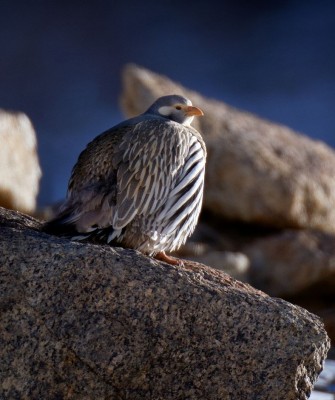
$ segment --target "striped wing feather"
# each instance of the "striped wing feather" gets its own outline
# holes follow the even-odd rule
[[[203,195],[204,178],[206,153],[202,142],[196,136],[192,136],[189,143],[187,157],[178,177],[176,184],[170,192],[168,199],[160,211],[156,218],[157,227],[159,227],[158,232],[161,238],[167,238],[170,242],[166,244],[169,248],[169,250],[173,250],[177,248],[186,241],[187,237],[192,233],[196,225],[201,208]]]
[[[187,132],[176,123],[157,120],[159,121],[146,121],[138,124],[132,133],[124,136],[119,152],[120,162],[117,174],[118,186],[116,209],[113,220],[113,227],[119,229],[126,226],[137,214],[152,215],[167,201],[169,193],[177,180],[187,155]]]

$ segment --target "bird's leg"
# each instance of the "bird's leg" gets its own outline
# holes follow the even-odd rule
[[[163,251],[158,253],[153,257],[158,260],[163,261],[171,265],[177,265],[181,266],[183,265],[183,261],[180,259],[170,256],[169,256]]]

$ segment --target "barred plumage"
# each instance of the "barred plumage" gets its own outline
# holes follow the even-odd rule
[[[165,255],[165,251],[172,251],[178,249],[192,233],[197,223],[202,203],[206,154],[205,144],[200,134],[189,125],[194,116],[204,115],[201,110],[193,106],[189,100],[181,96],[173,95],[159,98],[144,114],[126,121],[112,128],[94,139],[80,155],[71,175],[66,199],[58,216],[45,225],[45,231],[79,240],[85,239],[114,244],[136,249],[148,255],[158,255],[168,262],[175,263],[173,259]]]

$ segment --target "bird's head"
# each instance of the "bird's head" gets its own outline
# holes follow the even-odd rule
[[[157,99],[146,112],[150,114],[155,114],[174,121],[184,125],[190,125],[195,115],[196,116],[200,116],[204,115],[202,110],[192,105],[192,102],[188,99],[182,96],[178,95],[167,95],[169,96],[164,96]]]

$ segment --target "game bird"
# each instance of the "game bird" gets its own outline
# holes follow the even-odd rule
[[[143,253],[172,264],[182,264],[181,260],[165,254],[178,249],[194,231],[201,209],[203,196],[206,153],[205,144],[199,132],[190,125],[194,117],[203,115],[202,110],[192,105],[190,99],[177,95],[167,95],[159,98],[142,114],[118,124],[95,138],[80,155],[72,171],[66,199],[60,208],[58,215],[44,225],[44,232],[67,237],[73,240],[83,240],[135,249]]]

